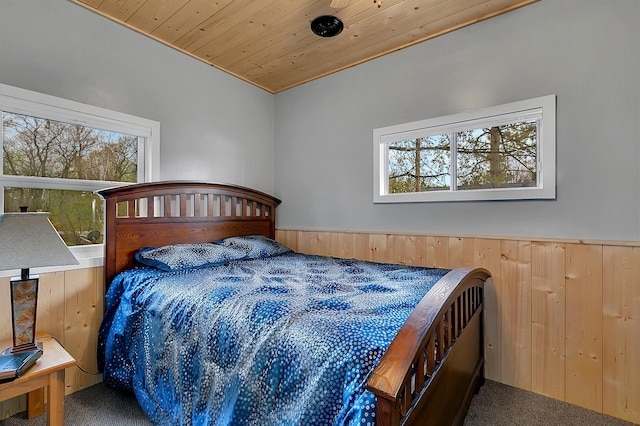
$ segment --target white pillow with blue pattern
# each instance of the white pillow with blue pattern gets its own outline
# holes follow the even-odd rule
[[[274,240],[264,236],[256,235],[244,236],[230,237],[217,242],[222,246],[241,250],[244,252],[247,259],[257,259],[271,257],[287,253],[292,252],[290,248]]]
[[[140,249],[135,255],[135,259],[141,264],[157,268],[161,270],[171,272],[186,269],[201,268],[220,265],[235,260],[239,260],[246,257],[246,251],[233,247],[210,243],[201,243],[197,244],[178,244],[159,247],[145,247]]]

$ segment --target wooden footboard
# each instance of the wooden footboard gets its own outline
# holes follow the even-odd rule
[[[462,424],[472,396],[483,382],[483,348],[482,325],[484,284],[490,277],[489,271],[477,268],[459,268],[448,273],[434,286],[415,309],[394,339],[370,377],[367,388],[377,396],[376,424],[380,426],[411,425],[447,425]]]

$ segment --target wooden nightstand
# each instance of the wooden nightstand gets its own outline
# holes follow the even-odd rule
[[[10,382],[0,384],[0,402],[29,392],[28,417],[43,413],[43,389],[47,386],[47,400],[48,424],[52,426],[62,426],[64,422],[65,369],[76,364],[75,359],[52,337],[37,337],[42,344],[43,354],[29,370],[22,376]],[[11,342],[3,342],[0,346],[0,350],[11,346]]]

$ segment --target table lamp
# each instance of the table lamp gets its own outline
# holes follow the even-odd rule
[[[35,337],[37,296],[39,277],[35,275],[30,275],[28,268],[70,265],[79,263],[53,226],[49,219],[49,213],[37,213],[26,212],[0,214],[0,270],[21,269],[21,276],[10,278],[13,345],[10,353],[15,353],[38,349]]]

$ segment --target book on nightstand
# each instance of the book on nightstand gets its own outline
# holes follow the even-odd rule
[[[10,354],[0,356],[0,383],[11,381],[19,377],[33,365],[42,354],[42,350],[40,349]]]

